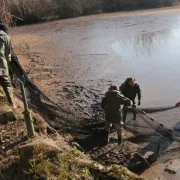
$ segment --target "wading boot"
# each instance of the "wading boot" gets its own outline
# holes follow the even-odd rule
[[[109,142],[109,131],[104,131],[104,138],[105,136],[104,141],[104,145],[107,145]]]
[[[136,112],[133,112],[133,120],[136,120]]]
[[[118,136],[118,144],[119,146],[122,142],[122,136]]]

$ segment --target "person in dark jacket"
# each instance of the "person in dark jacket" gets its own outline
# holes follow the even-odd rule
[[[122,136],[123,126],[121,105],[129,106],[132,105],[132,102],[127,98],[123,96],[120,92],[118,87],[116,86],[110,86],[108,90],[105,94],[105,96],[102,100],[101,107],[105,112],[105,143],[107,144],[108,142],[110,130],[111,126],[113,125],[117,131],[118,137],[118,143],[119,145],[122,141]]]
[[[127,78],[123,84],[122,83],[120,87],[119,87],[122,94],[126,97],[130,99],[133,103],[133,116],[135,120],[136,118],[136,104],[135,100],[137,95],[138,97],[138,105],[141,105],[141,90],[139,84],[134,80],[136,79],[134,79],[130,77],[131,78]],[[127,121],[126,120],[127,112],[127,108],[129,107],[125,106],[124,105],[123,112],[123,122]]]

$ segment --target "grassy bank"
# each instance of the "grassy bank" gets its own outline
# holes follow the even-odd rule
[[[5,23],[12,24],[14,21],[18,24],[28,24],[33,23],[44,20],[48,20],[65,18],[74,17],[82,15],[86,15],[95,13],[108,12],[112,12],[126,10],[133,10],[162,7],[168,6],[172,6],[180,0],[7,0],[9,1],[4,0],[0,0],[0,21]]]

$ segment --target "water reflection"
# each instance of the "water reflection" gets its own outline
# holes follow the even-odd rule
[[[163,30],[161,31],[151,32],[139,34],[134,37],[133,36],[130,40],[130,44],[132,44],[134,48],[134,50],[137,56],[142,55],[146,55],[151,56],[159,47],[160,46],[167,43],[169,38],[171,34],[171,31],[169,30]]]
[[[146,56],[151,57],[154,52],[157,51],[158,51],[159,48],[167,44],[173,33],[173,31],[171,30],[160,30],[162,31],[149,32],[138,34],[129,38],[126,38],[122,39],[119,41],[114,42],[111,47],[114,53],[119,56],[123,56],[127,57],[127,53],[129,57],[130,54],[132,58],[134,55],[135,57]]]

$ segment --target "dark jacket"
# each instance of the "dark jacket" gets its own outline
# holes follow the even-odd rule
[[[126,80],[123,84],[122,83],[120,87],[119,87],[121,92],[124,96],[128,98],[135,103],[136,94],[137,96],[138,94],[138,99],[140,102],[141,98],[141,91],[140,87],[137,83],[133,86],[130,86]]]
[[[101,108],[105,110],[105,115],[106,121],[113,123],[120,123],[122,115],[121,106],[122,105],[130,106],[131,105],[131,101],[127,98],[122,95],[119,91],[113,90],[112,91],[108,91],[105,95],[106,96],[102,99]]]

